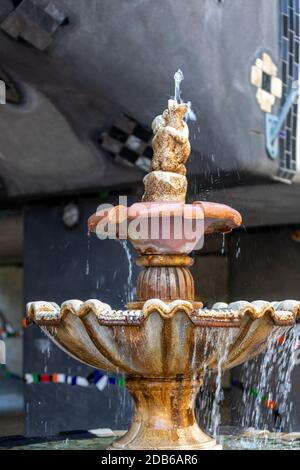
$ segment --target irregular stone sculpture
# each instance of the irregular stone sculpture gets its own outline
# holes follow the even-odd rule
[[[154,133],[153,143],[152,141],[153,150],[152,169],[155,171],[159,170],[186,175],[186,169],[184,165],[190,155],[191,147],[189,141],[189,130],[184,118],[187,111],[187,106],[185,103],[179,104],[173,100],[169,100],[168,105],[168,109],[164,111],[162,115],[155,118],[152,124],[152,128]]]
[[[144,180],[145,190],[143,201],[174,201],[185,202],[187,187],[186,171],[185,164],[190,154],[191,149],[189,141],[189,130],[184,118],[187,111],[187,105],[184,103],[179,104],[173,100],[169,100],[168,105],[168,109],[164,111],[162,115],[156,117],[152,124],[154,136],[152,143],[153,149],[152,172],[146,176]]]

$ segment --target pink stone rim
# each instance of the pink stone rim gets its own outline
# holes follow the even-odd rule
[[[88,230],[91,232],[96,232],[97,224],[106,217],[108,222],[112,223],[121,224],[126,220],[130,221],[138,217],[170,216],[188,218],[203,218],[204,213],[205,234],[216,233],[216,232],[227,233],[240,226],[242,222],[242,218],[239,212],[227,205],[217,203],[202,201],[196,201],[192,204],[186,204],[174,202],[165,203],[155,202],[136,203],[128,208],[121,205],[114,207],[102,215],[96,213],[91,216],[88,221]]]

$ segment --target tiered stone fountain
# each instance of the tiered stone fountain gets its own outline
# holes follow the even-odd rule
[[[205,434],[199,427],[195,419],[194,401],[207,369],[217,369],[222,352],[226,344],[227,354],[221,366],[228,369],[242,363],[263,351],[269,336],[276,325],[287,326],[292,325],[300,315],[300,304],[295,301],[272,303],[262,301],[252,302],[236,302],[228,305],[223,303],[216,304],[210,309],[195,301],[193,277],[189,269],[193,261],[189,255],[195,248],[204,234],[230,231],[241,224],[241,215],[230,207],[216,203],[200,202],[185,204],[187,185],[185,163],[190,153],[189,132],[184,118],[187,111],[187,105],[170,100],[166,111],[154,120],[152,127],[154,134],[152,171],[144,178],[145,190],[143,201],[128,208],[121,206],[99,212],[91,217],[88,224],[90,230],[102,235],[108,227],[113,227],[118,237],[125,226],[128,230],[128,237],[138,253],[137,263],[142,269],[138,277],[136,301],[129,303],[126,310],[112,310],[110,306],[98,300],[81,301],[77,300],[67,301],[60,307],[54,303],[42,302],[30,303],[27,307],[28,323],[33,322],[40,326],[53,341],[68,354],[92,367],[126,375],[127,387],[135,402],[135,415],[129,431],[112,445],[114,449],[220,449],[215,439]],[[130,224],[136,225],[149,220],[160,227],[156,236],[149,232],[145,237],[130,228]],[[179,238],[174,235],[176,227],[185,225],[191,228]],[[163,226],[169,220],[171,229],[167,236],[163,236]]]

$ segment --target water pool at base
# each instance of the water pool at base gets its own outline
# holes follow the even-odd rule
[[[289,440],[277,438],[253,438],[230,435],[221,435],[218,440],[223,446],[223,450],[300,450],[300,440]],[[22,447],[17,447],[9,450],[89,450],[105,450],[112,443],[114,439],[110,437],[111,438],[98,438],[82,440],[68,440],[27,445]]]

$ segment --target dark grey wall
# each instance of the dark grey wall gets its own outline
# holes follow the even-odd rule
[[[283,227],[278,229],[274,228],[248,232],[240,232],[233,234],[230,239],[230,262],[229,267],[230,271],[229,294],[231,299],[239,299],[255,300],[259,299],[270,300],[279,300],[295,298],[299,298],[300,294],[300,272],[299,268],[300,254],[300,244],[292,240],[291,236],[293,229]]]
[[[150,125],[155,115],[162,112],[174,90],[173,75],[179,67],[184,71],[183,96],[185,100],[191,100],[199,120],[190,126],[193,155],[189,163],[190,174],[200,175],[197,191],[229,181],[239,185],[241,174],[269,177],[276,171],[278,164],[268,158],[265,151],[264,116],[255,100],[256,88],[250,84],[250,67],[263,51],[268,51],[277,65],[280,65],[279,42],[279,2],[255,0],[248,1],[188,0],[125,0],[121,1],[99,0],[60,0],[56,5],[69,16],[69,24],[60,28],[54,36],[51,46],[44,52],[22,41],[17,41],[0,30],[0,49],[1,67],[16,83],[23,100],[20,106],[6,105],[0,107],[1,151],[5,157],[0,162],[0,174],[4,181],[9,196],[42,194],[116,185],[140,180],[141,172],[134,168],[117,166],[95,144],[93,137],[107,129],[122,110],[142,123]],[[4,20],[12,4],[12,0],[1,1],[0,18]],[[42,7],[48,0],[34,0]]]
[[[24,256],[25,302],[37,300],[46,300],[61,303],[66,300],[97,298],[109,303],[114,307],[122,308],[126,302],[126,292],[128,281],[128,266],[125,251],[119,243],[112,241],[100,241],[93,235],[88,242],[86,223],[89,216],[95,211],[100,200],[88,199],[79,201],[81,219],[78,227],[73,230],[67,229],[62,222],[62,213],[63,205],[40,205],[29,207],[25,213],[25,249]],[[125,429],[131,419],[131,400],[123,390],[112,384],[101,393],[94,385],[87,388],[75,386],[48,384],[25,385],[26,419],[26,434],[30,436],[53,435],[61,431],[102,428]],[[87,376],[92,370],[69,357],[49,341],[37,327],[33,326],[25,330],[24,345],[25,349],[24,366],[25,373],[52,373],[59,372],[71,375]],[[90,274],[86,275],[87,260],[89,260]]]

